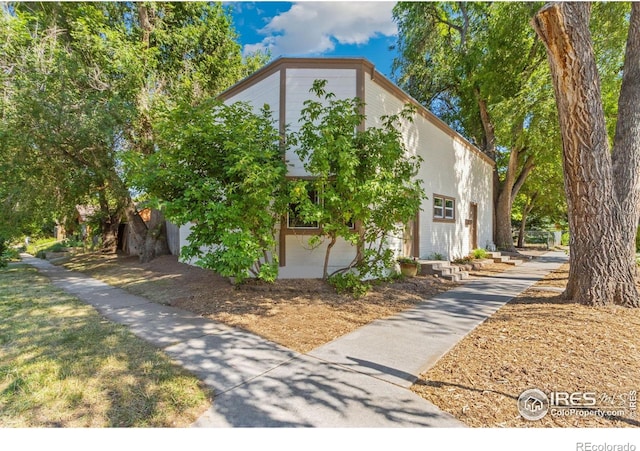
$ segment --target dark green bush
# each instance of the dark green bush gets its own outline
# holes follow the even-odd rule
[[[350,273],[342,274],[344,273],[338,273],[329,277],[328,282],[335,288],[338,293],[348,293],[357,298],[361,297],[367,294],[371,287],[369,283],[361,280],[356,274]]]

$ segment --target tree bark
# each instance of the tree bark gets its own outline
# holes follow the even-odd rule
[[[98,196],[100,212],[100,222],[102,242],[101,252],[107,254],[117,253],[117,238],[120,221],[120,216],[119,212],[113,213],[110,208],[109,205],[104,188],[98,191]]]
[[[640,111],[638,53],[640,49],[640,7],[634,2],[632,12],[614,150],[615,156],[610,153],[602,103],[600,83],[589,30],[590,5],[586,3],[560,3],[546,6],[533,18],[533,26],[545,45],[552,74],[563,141],[563,162],[570,231],[570,264],[569,281],[564,295],[568,298],[588,305],[601,306],[615,304],[640,308],[640,302],[635,282],[635,258],[631,258],[631,229],[635,230],[640,209],[638,198],[638,178],[640,156],[638,130],[638,115]]]
[[[117,239],[120,222],[119,218],[112,216],[110,216],[101,220],[101,227],[102,245],[101,252],[107,254],[111,254],[116,253],[117,249]]]
[[[331,251],[333,247],[336,243],[338,238],[334,235],[333,235],[327,247],[324,260],[323,271],[323,280],[327,280],[329,276],[328,271],[328,264],[330,260],[330,257]]]
[[[499,186],[495,206],[496,223],[495,238],[495,243],[498,249],[510,252],[515,252],[516,250],[514,245],[511,224],[511,217],[513,202],[527,177],[534,167],[532,158],[530,157],[523,163],[520,162],[523,155],[526,155],[526,149],[512,149],[510,153],[509,160],[504,180]]]
[[[132,235],[138,251],[139,258],[141,263],[146,263],[161,255],[167,255],[169,252],[166,234],[166,227],[163,215],[157,211],[152,211],[151,219],[147,225],[143,220],[131,199],[130,198],[125,210],[129,227],[129,231]]]
[[[495,227],[493,239],[498,249],[512,252],[516,251],[513,241],[511,216],[513,202],[524,182],[533,168],[533,161],[530,157],[522,165],[521,160],[526,153],[526,149],[514,149],[510,150],[509,161],[504,179],[501,183],[497,165],[494,171],[494,221]],[[483,149],[486,154],[494,160],[497,158],[495,129],[486,102],[481,95],[478,88],[475,92],[485,139]]]
[[[538,195],[536,192],[531,197],[527,203],[523,208],[521,224],[520,226],[517,245],[518,248],[524,248],[525,242],[524,237],[526,230],[526,222],[529,214],[533,208],[536,199]]]

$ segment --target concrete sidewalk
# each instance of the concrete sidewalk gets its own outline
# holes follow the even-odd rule
[[[408,390],[419,374],[431,366],[469,332],[504,304],[566,261],[564,253],[553,252],[491,278],[470,281],[391,318],[376,321],[306,354],[300,354],[252,334],[217,323],[179,309],[154,303],[86,276],[25,255],[22,260],[36,267],[57,286],[89,303],[110,320],[128,325],[134,334],[162,348],[175,361],[190,370],[215,390],[214,405],[193,425],[199,427],[456,427],[464,426],[454,418]]]

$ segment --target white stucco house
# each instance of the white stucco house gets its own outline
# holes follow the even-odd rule
[[[491,244],[493,233],[493,174],[494,162],[487,156],[376,70],[373,64],[363,58],[281,58],[269,64],[221,94],[221,99],[227,103],[242,101],[251,103],[258,109],[268,103],[282,131],[287,124],[289,131],[297,131],[303,102],[311,97],[310,88],[316,79],[327,80],[326,91],[334,93],[338,99],[358,97],[364,100],[366,119],[363,128],[380,125],[380,116],[398,113],[407,102],[417,106],[412,122],[405,123],[402,132],[408,150],[424,158],[418,176],[422,181],[427,196],[418,215],[402,236],[395,237],[390,244],[399,255],[414,256],[423,259],[432,259],[437,254],[449,260],[469,254],[473,249]],[[315,231],[308,227],[300,227],[284,218],[280,226],[278,251],[281,278],[321,277],[326,245],[312,249],[305,243]],[[348,266],[355,254],[355,247],[345,242],[339,243],[333,248],[329,270]],[[296,154],[292,151],[287,156],[290,177],[305,176],[305,171]],[[186,242],[189,231],[189,224],[180,229],[181,248]]]

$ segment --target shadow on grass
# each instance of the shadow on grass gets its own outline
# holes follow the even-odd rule
[[[0,402],[3,407],[4,425],[16,423],[28,427],[166,427],[189,424],[181,416],[186,414],[194,419],[197,413],[186,413],[191,409],[204,409],[210,394],[194,377],[172,364],[168,358],[155,348],[135,337],[122,326],[112,324],[102,319],[89,307],[52,286],[31,268],[15,265],[9,271],[0,273],[0,316],[7,320],[0,323],[0,342],[3,346],[3,357],[0,369],[3,381]]]

